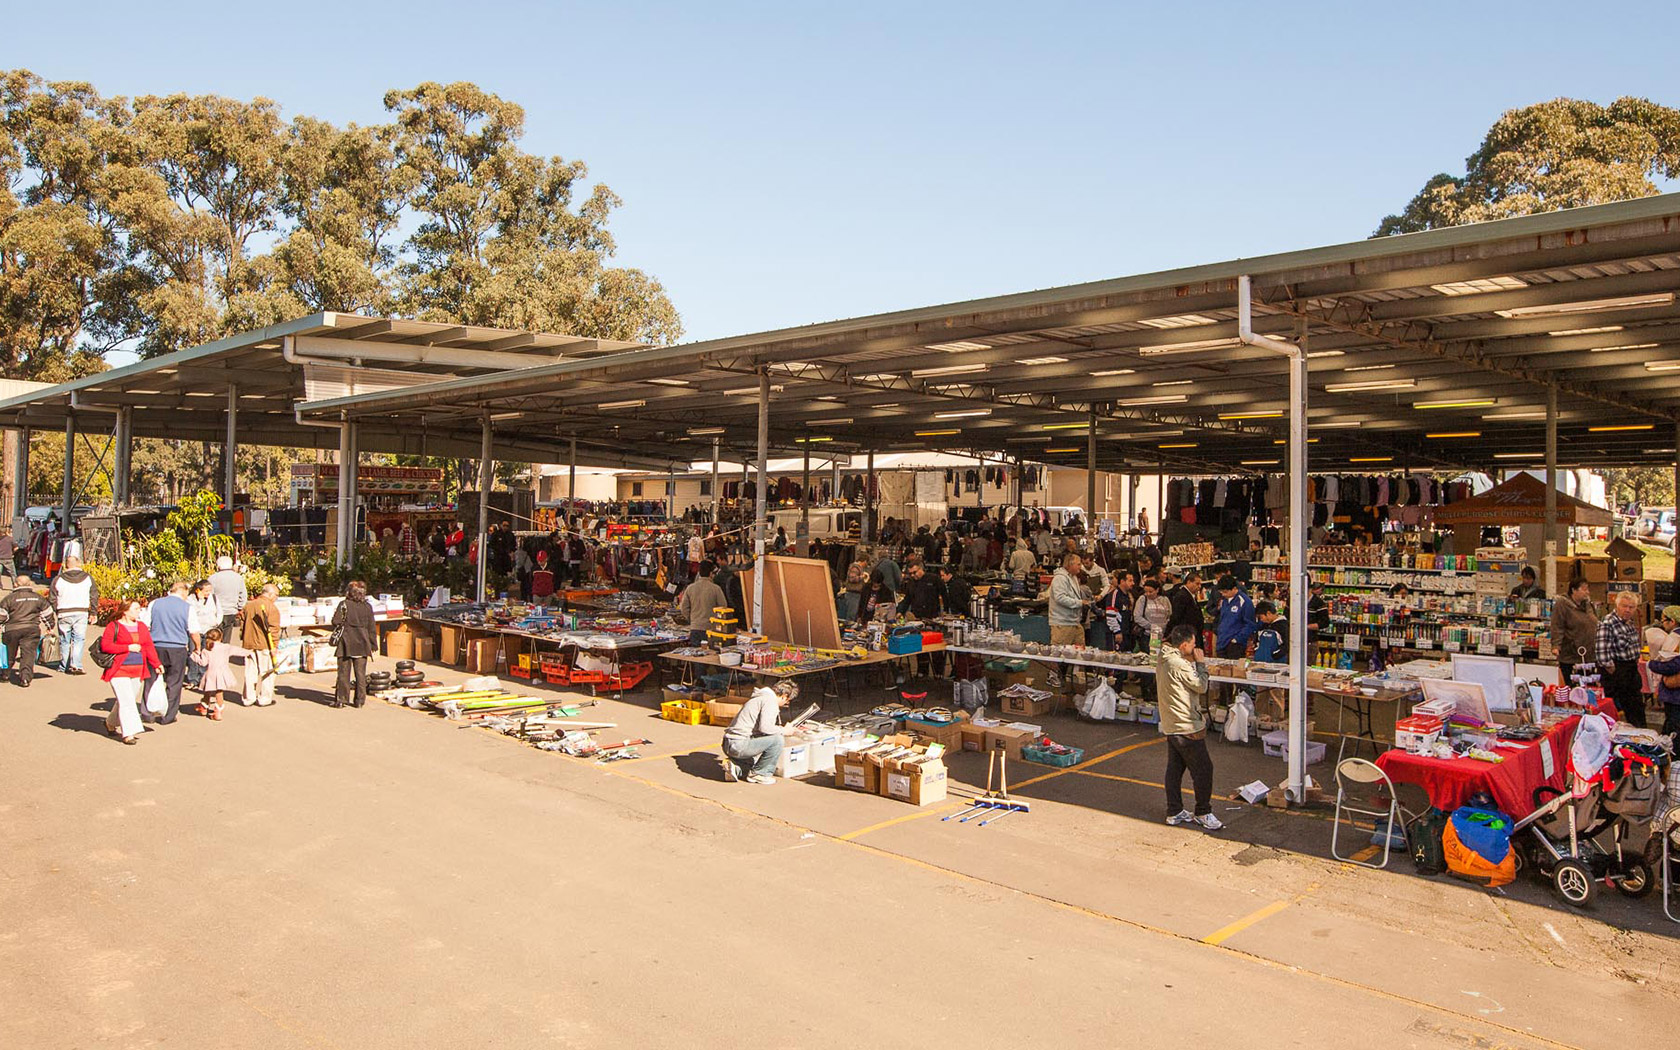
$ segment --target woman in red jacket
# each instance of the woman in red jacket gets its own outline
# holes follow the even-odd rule
[[[125,604],[121,617],[107,625],[100,640],[101,651],[113,657],[102,677],[111,686],[114,696],[112,709],[106,720],[107,730],[112,736],[119,736],[124,744],[134,745],[143,730],[139,702],[146,684],[154,674],[161,672],[161,666],[147,626],[137,619],[142,605],[137,600]]]

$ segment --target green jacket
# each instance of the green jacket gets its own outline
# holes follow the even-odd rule
[[[1159,718],[1159,731],[1164,735],[1179,735],[1197,733],[1207,728],[1202,703],[1208,690],[1209,680],[1204,666],[1183,656],[1176,647],[1162,643],[1156,662]]]

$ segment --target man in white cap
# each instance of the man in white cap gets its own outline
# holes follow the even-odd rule
[[[242,574],[235,570],[233,559],[224,555],[217,559],[217,570],[209,578],[212,593],[222,618],[221,627],[224,640],[235,637],[234,631],[238,626],[238,615],[249,599],[248,589]]]

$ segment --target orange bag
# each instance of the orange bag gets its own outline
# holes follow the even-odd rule
[[[1442,833],[1443,853],[1448,871],[1455,876],[1490,888],[1504,885],[1514,881],[1516,872],[1515,851],[1506,839],[1503,858],[1497,863],[1492,861],[1465,842],[1458,830],[1459,819],[1450,819]]]

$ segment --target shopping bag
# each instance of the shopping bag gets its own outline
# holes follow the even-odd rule
[[[1100,721],[1113,721],[1116,716],[1117,695],[1107,678],[1099,678],[1094,686],[1085,694],[1083,704],[1080,708],[1080,713],[1090,719]]]
[[[55,631],[42,634],[37,662],[45,664],[60,664],[62,655],[61,636]]]
[[[151,678],[145,687],[143,708],[144,713],[154,716],[160,716],[166,714],[168,707],[167,693],[162,675],[158,675]]]
[[[1460,878],[1490,887],[1505,885],[1514,880],[1516,862],[1510,840],[1513,824],[1511,818],[1501,812],[1465,806],[1453,812],[1442,832],[1443,855],[1448,872]]]

